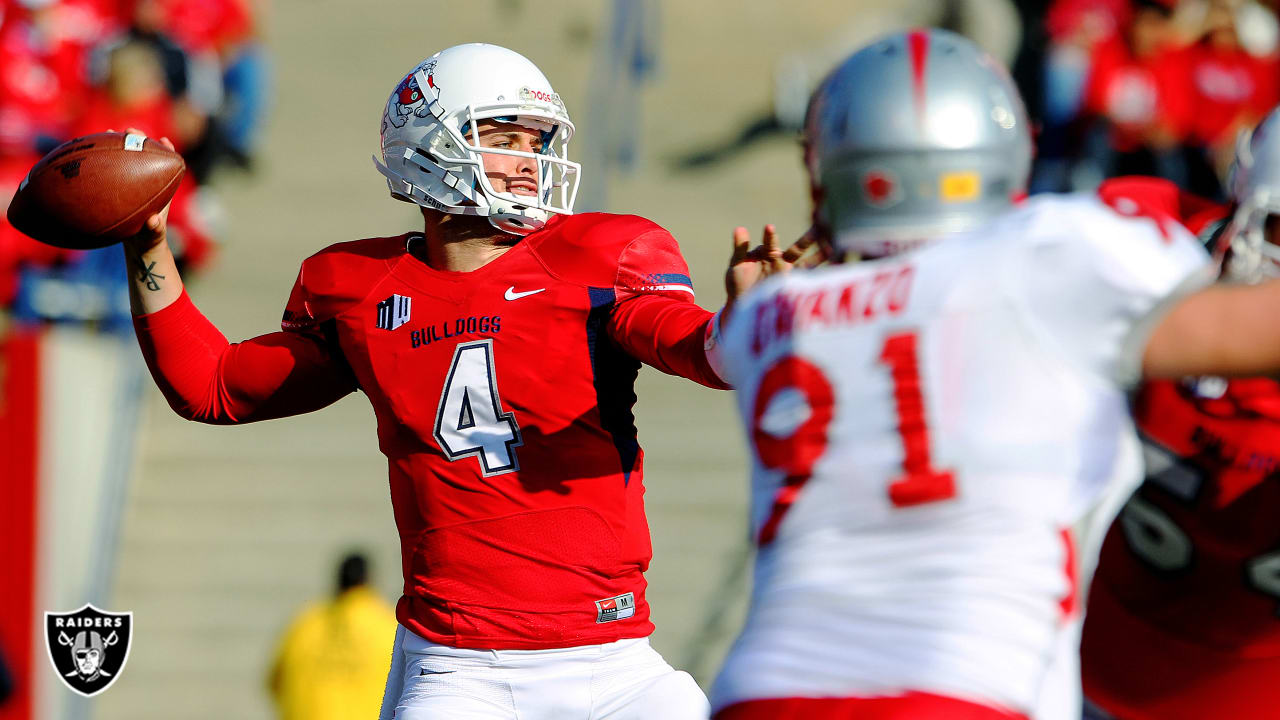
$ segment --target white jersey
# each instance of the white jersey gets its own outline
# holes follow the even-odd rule
[[[744,299],[719,339],[726,378],[734,384],[753,455],[751,520],[759,546],[750,614],[711,695],[714,708],[760,698],[892,696],[907,691],[928,692],[991,705],[1037,718],[1079,716],[1076,653],[1079,612],[1077,567],[1091,573],[1098,543],[1074,544],[1070,529],[1111,497],[1110,515],[1140,480],[1140,450],[1127,409],[1127,388],[1139,375],[1142,348],[1157,310],[1175,294],[1212,279],[1207,255],[1185,230],[1142,217],[1124,217],[1090,196],[1035,198],[982,229],[895,258],[774,277]]]

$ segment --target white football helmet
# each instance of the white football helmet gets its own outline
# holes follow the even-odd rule
[[[1229,186],[1236,209],[1220,241],[1229,250],[1223,276],[1232,281],[1252,283],[1280,275],[1280,247],[1267,240],[1266,223],[1272,215],[1280,216],[1280,108],[1271,111],[1253,131],[1241,133],[1237,144],[1236,157],[1231,171]]]
[[[381,126],[382,163],[374,158],[375,167],[386,177],[392,197],[443,212],[485,217],[501,231],[522,236],[543,227],[550,213],[571,214],[581,166],[567,159],[567,146],[575,130],[564,105],[540,70],[530,61],[514,51],[491,44],[471,43],[444,49],[419,64],[399,82],[387,102]],[[523,156],[537,161],[537,193],[532,196],[496,191],[485,174],[485,155]],[[520,124],[542,132],[543,142],[541,153],[480,147],[477,123],[485,118]]]

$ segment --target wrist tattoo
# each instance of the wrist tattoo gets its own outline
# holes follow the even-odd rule
[[[157,279],[165,279],[166,276],[153,272],[157,262],[152,262],[148,265],[144,265],[140,258],[138,264],[140,271],[138,277],[138,282],[145,283],[146,288],[151,291],[157,291],[161,289]]]

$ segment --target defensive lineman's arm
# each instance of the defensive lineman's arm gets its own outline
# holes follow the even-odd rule
[[[1199,375],[1243,376],[1280,373],[1280,278],[1256,285],[1215,285],[1182,298],[1160,319],[1144,347],[1142,369],[1146,378],[1174,378]]]

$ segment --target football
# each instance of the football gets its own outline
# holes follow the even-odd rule
[[[8,207],[8,220],[19,231],[43,243],[67,249],[90,249],[108,246],[140,232],[147,218],[163,209],[172,198],[184,174],[185,164],[181,156],[159,142],[139,134],[108,132],[73,139],[54,149],[31,168]]]

